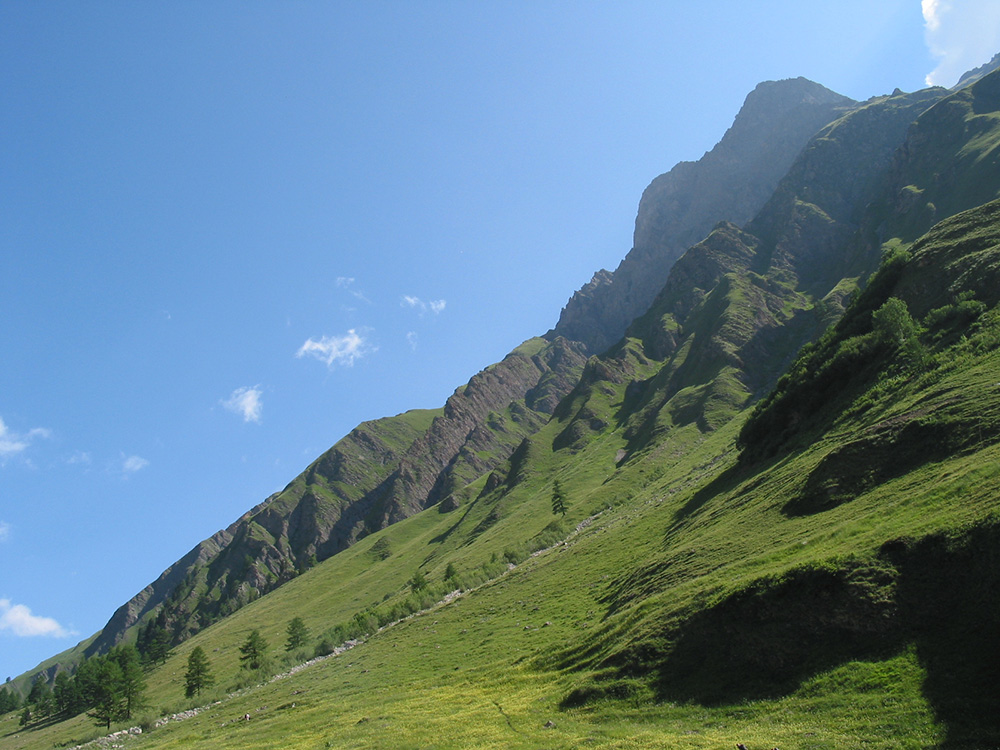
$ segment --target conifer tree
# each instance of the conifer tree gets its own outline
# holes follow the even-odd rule
[[[134,712],[138,711],[145,707],[145,701],[143,695],[146,685],[139,655],[135,646],[131,644],[123,644],[112,649],[109,653],[109,657],[117,663],[121,672],[121,679],[120,688],[122,697],[121,708],[121,718],[128,720],[132,718]]]
[[[99,657],[87,661],[92,662],[90,679],[92,679],[90,700],[91,708],[87,715],[95,720],[98,726],[104,725],[109,731],[113,721],[117,721],[123,717],[123,707],[122,670],[114,659],[107,657]]]
[[[250,670],[257,670],[263,668],[266,662],[266,654],[268,646],[267,642],[255,628],[250,634],[247,640],[239,649],[241,653],[240,659],[242,663],[242,668]]]
[[[289,623],[287,629],[288,636],[285,649],[288,653],[306,646],[309,638],[309,631],[301,617],[295,617]]]
[[[211,673],[209,662],[201,646],[197,646],[192,651],[188,659],[185,677],[185,695],[189,698],[196,696],[203,690],[211,687],[214,683],[214,677]]]
[[[552,504],[552,510],[553,514],[561,514],[565,516],[567,511],[565,503],[565,497],[561,488],[560,482],[557,478],[554,482],[551,500]]]
[[[4,688],[0,688],[0,714],[2,714],[14,711],[21,707],[21,703],[19,698],[16,694],[9,690],[7,686],[2,687]]]
[[[41,718],[49,715],[54,712],[54,701],[52,691],[47,681],[43,675],[39,674],[33,683],[26,702],[33,707],[32,716],[36,718]]]
[[[157,617],[138,629],[136,645],[144,663],[149,664],[165,662],[171,652],[171,636],[167,626],[166,610],[162,608]]]
[[[85,707],[81,690],[77,680],[67,672],[61,670],[56,677],[53,690],[56,709],[59,713],[65,716],[75,716]]]

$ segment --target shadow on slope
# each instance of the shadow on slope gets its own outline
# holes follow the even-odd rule
[[[1000,744],[1000,688],[995,677],[1000,671],[1000,607],[995,592],[1000,590],[1000,520],[991,518],[954,537],[938,534],[919,540],[888,541],[874,558],[837,561],[794,569],[779,578],[761,578],[680,622],[664,639],[668,645],[654,663],[629,668],[630,676],[652,670],[656,695],[662,701],[723,705],[788,695],[809,678],[852,661],[888,658],[914,643],[926,676],[923,693],[947,731],[944,747],[985,747]],[[572,694],[565,705],[574,705]]]

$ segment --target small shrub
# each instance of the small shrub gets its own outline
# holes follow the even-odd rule
[[[156,723],[159,717],[154,713],[145,713],[138,718],[138,726],[141,728],[144,735],[149,733],[156,729]]]
[[[333,653],[337,645],[329,638],[323,636],[317,644],[314,651],[314,657],[318,657],[327,656]]]

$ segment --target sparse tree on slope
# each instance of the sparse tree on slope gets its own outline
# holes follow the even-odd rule
[[[309,638],[309,631],[301,617],[295,617],[289,622],[287,630],[288,636],[285,649],[288,653],[306,646]]]
[[[564,517],[567,511],[565,501],[565,497],[561,488],[560,482],[557,478],[554,482],[551,501],[553,514],[562,514]]]
[[[117,663],[121,671],[122,717],[127,720],[132,719],[133,713],[145,707],[145,703],[143,695],[146,685],[139,654],[135,646],[131,644],[123,644],[112,649],[109,653],[109,657]]]
[[[209,662],[202,647],[197,646],[192,651],[188,659],[185,677],[185,695],[189,698],[196,696],[203,690],[211,687],[214,683],[214,678],[210,670]]]
[[[167,627],[166,610],[161,610],[157,617],[139,628],[136,645],[144,663],[150,664],[157,663],[163,664],[170,654],[171,635]]]
[[[264,667],[266,660],[266,655],[268,644],[259,631],[255,629],[250,634],[247,640],[239,649],[241,653],[240,659],[242,663],[242,668],[250,670],[257,670]]]
[[[410,587],[413,592],[417,592],[427,587],[427,579],[421,571],[417,570],[414,573],[409,582]]]
[[[54,700],[52,691],[47,681],[43,675],[39,674],[36,678],[29,693],[26,703],[33,707],[32,716],[36,718],[41,718],[50,715],[54,712]]]

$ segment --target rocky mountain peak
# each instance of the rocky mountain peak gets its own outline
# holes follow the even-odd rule
[[[665,282],[671,267],[684,251],[704,238],[720,220],[742,226],[760,210],[802,148],[814,133],[857,104],[852,100],[804,78],[762,82],[746,98],[731,127],[717,145],[697,162],[682,162],[654,180],[644,191],[638,208],[632,248],[613,274],[602,270],[569,300],[552,332],[584,343],[591,352],[600,352],[619,339],[630,323],[647,309]]]

